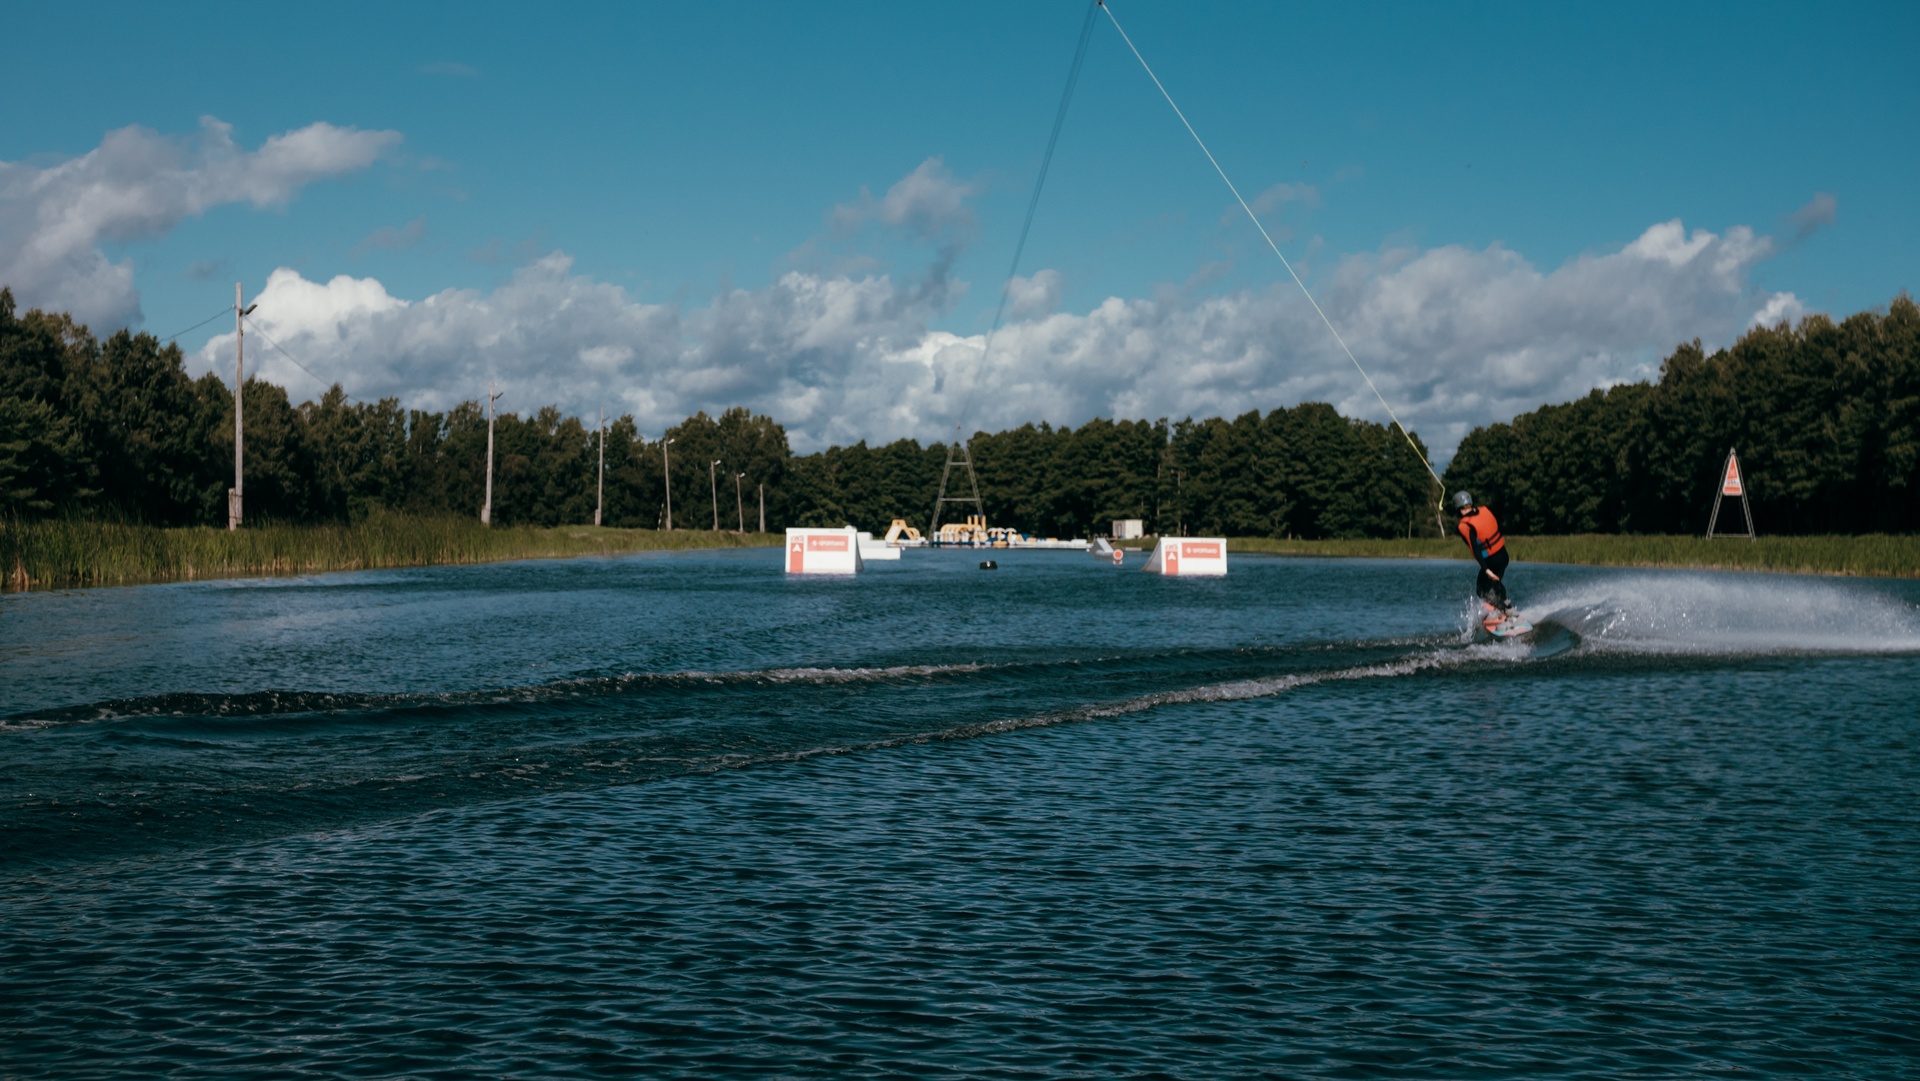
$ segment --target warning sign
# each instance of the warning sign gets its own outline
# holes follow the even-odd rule
[[[1748,495],[1745,491],[1743,478],[1735,451],[1730,449],[1722,472],[1721,483],[1716,493],[1705,536],[1710,539],[1716,536],[1722,501],[1729,497],[1738,499],[1745,526],[1745,533],[1724,535],[1743,535],[1750,539],[1756,537]]]

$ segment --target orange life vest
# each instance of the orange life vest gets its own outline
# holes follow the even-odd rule
[[[1477,559],[1484,559],[1504,549],[1504,540],[1494,515],[1488,508],[1481,506],[1461,518],[1458,525],[1458,531],[1468,544]]]

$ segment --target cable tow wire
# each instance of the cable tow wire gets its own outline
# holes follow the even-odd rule
[[[258,335],[290,362],[314,379],[323,386],[331,387],[339,384],[337,381],[329,382],[310,370],[258,327],[252,319],[243,317],[248,328],[254,333]],[[342,388],[343,397],[350,401],[354,398],[351,394],[346,394]]]
[[[1284,255],[1169,93],[1103,0],[1095,0],[1097,6],[1104,11],[1138,61],[1236,199],[1262,237],[1282,263],[1350,361],[1392,419],[1408,444],[1444,493],[1444,483],[1365,369],[1356,358],[1297,272]]]
[[[1096,19],[1097,0],[1090,0],[1079,35],[1068,77],[1060,100],[1009,268],[979,361],[980,373],[984,376],[989,355],[1010,297],[1011,290],[1030,231],[1089,45]],[[956,422],[956,432],[962,428],[980,386],[977,378],[966,399]]]
[[[228,306],[190,327],[158,340],[161,344],[169,343],[186,334],[231,313],[233,308]]]

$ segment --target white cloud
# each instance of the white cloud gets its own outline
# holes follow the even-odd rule
[[[223,204],[248,203],[256,207],[282,207],[312,181],[365,168],[402,137],[395,131],[363,131],[319,123],[270,137],[258,150],[246,151],[233,140],[231,125],[207,116],[194,136],[167,136],[135,126],[108,133],[97,148],[80,157],[48,166],[0,162],[0,282],[11,286],[22,306],[64,310],[93,325],[112,327],[141,320],[131,260],[111,261],[100,246],[159,236],[181,221]]]
[[[860,439],[945,439],[956,423],[992,430],[1036,420],[1077,425],[1093,417],[1229,416],[1312,400],[1330,400],[1346,414],[1384,420],[1385,414],[1291,280],[1197,299],[1170,291],[1153,299],[1109,298],[1085,313],[1052,312],[1059,276],[1047,270],[1016,282],[1017,295],[1046,298],[1003,327],[983,371],[981,338],[938,329],[950,301],[934,275],[915,280],[792,271],[762,290],[736,289],[695,308],[636,301],[619,288],[572,272],[570,259],[557,252],[524,268],[493,291],[449,290],[415,302],[390,296],[378,281],[341,276],[321,285],[283,268],[270,278],[253,319],[315,372],[342,381],[359,399],[396,395],[412,406],[441,409],[478,396],[495,377],[508,391],[507,408],[524,411],[552,402],[583,416],[602,406],[635,413],[643,430],[656,432],[692,412],[743,404],[782,421],[800,451]],[[1717,233],[1658,223],[1619,250],[1586,255],[1546,272],[1504,247],[1395,250],[1346,257],[1316,289],[1323,307],[1404,420],[1445,458],[1469,427],[1655,372],[1659,358],[1683,340],[1730,340],[1759,312],[1786,317],[1800,309],[1790,294],[1765,295],[1751,286],[1750,271],[1775,249],[1745,226]],[[303,395],[318,392],[311,379],[266,352],[264,372]],[[199,356],[201,365],[230,364],[231,338],[219,338]]]
[[[1749,321],[1749,327],[1758,326],[1774,326],[1784,322],[1790,324],[1796,323],[1807,314],[1808,310],[1794,293],[1784,292],[1771,295],[1761,309],[1753,314]]]
[[[1058,305],[1062,290],[1062,279],[1057,270],[1043,268],[1030,277],[1014,276],[1007,286],[1007,313],[1014,318],[1039,315],[1053,311]]]

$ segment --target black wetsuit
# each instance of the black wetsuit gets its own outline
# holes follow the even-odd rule
[[[1476,595],[1504,610],[1510,606],[1503,581],[1509,562],[1508,554],[1504,548],[1480,560],[1480,570],[1476,580]]]
[[[1474,508],[1473,513],[1461,517],[1458,528],[1480,568],[1476,581],[1476,594],[1485,601],[1502,610],[1511,608],[1503,581],[1510,560],[1504,545],[1504,539],[1491,512],[1483,508]],[[1486,526],[1489,535],[1483,537],[1475,524]]]

